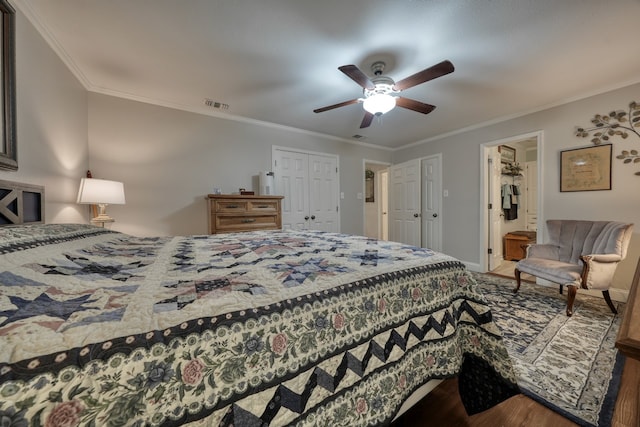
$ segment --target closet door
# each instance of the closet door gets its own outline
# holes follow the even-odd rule
[[[442,226],[441,203],[442,186],[441,173],[441,157],[437,155],[422,159],[422,173],[421,177],[422,183],[421,187],[422,205],[421,213],[422,215],[422,246],[441,252],[441,230]]]
[[[421,179],[420,160],[416,159],[390,167],[390,192],[389,196],[390,206],[389,231],[391,240],[420,247],[421,243],[421,196],[420,191],[421,185]]]
[[[275,182],[277,194],[285,196],[282,202],[282,223],[283,229],[308,229],[309,225],[309,176],[308,169],[309,161],[308,154],[302,153],[279,150],[274,150],[273,155],[275,178]]]
[[[309,192],[310,202],[310,228],[330,232],[339,232],[338,209],[338,192],[337,159],[334,157],[309,154],[309,174],[310,188]]]
[[[282,219],[283,229],[311,229],[332,232],[340,232],[338,205],[339,198],[338,191],[339,187],[336,156],[316,154],[273,149],[273,168],[275,175],[276,193],[285,197],[282,201]]]

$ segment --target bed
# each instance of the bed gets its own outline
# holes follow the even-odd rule
[[[482,411],[519,392],[509,357],[486,301],[462,263],[452,257],[426,249],[350,235],[312,231],[269,231],[216,235],[161,237],[137,237],[86,224],[42,224],[42,213],[33,222],[0,227],[0,419],[19,426],[185,425],[238,426],[270,425],[329,426],[389,425],[401,410],[403,402],[430,380],[459,377],[460,396],[469,414]],[[18,206],[1,200],[10,193],[0,191],[0,207]]]

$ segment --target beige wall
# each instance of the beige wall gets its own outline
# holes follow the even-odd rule
[[[45,185],[45,218],[47,222],[76,222],[86,220],[86,211],[75,204],[79,180],[86,171],[88,163],[87,128],[87,92],[60,59],[50,48],[24,15],[18,10],[16,15],[17,135],[18,172],[0,171],[0,179],[41,185]]]
[[[464,132],[397,151],[393,156],[394,163],[438,153],[443,153],[443,188],[449,190],[449,197],[443,199],[443,251],[469,263],[480,263],[480,190],[479,185],[481,144],[538,131],[544,132],[541,162],[542,188],[538,188],[542,195],[542,204],[538,210],[538,216],[544,219],[558,218],[563,219],[612,220],[632,222],[636,225],[628,257],[621,265],[615,279],[615,286],[627,290],[640,252],[640,198],[637,189],[640,184],[640,177],[633,174],[640,169],[640,165],[625,165],[614,158],[612,164],[612,191],[560,193],[559,188],[559,163],[560,151],[591,145],[589,139],[578,138],[573,135],[576,126],[588,126],[595,113],[606,114],[612,110],[626,109],[631,101],[640,101],[640,84],[630,86],[499,123]],[[640,139],[634,134],[625,140],[618,138],[614,140],[614,157],[623,149],[640,149]]]
[[[362,192],[363,158],[389,162],[392,155],[389,151],[374,149],[280,128],[228,120],[92,93],[89,97],[89,136],[90,166],[95,177],[124,181],[127,203],[123,206],[111,206],[107,209],[116,219],[112,229],[138,235],[178,235],[207,233],[207,223],[205,196],[218,186],[225,193],[237,192],[239,188],[258,190],[257,174],[261,171],[271,170],[271,152],[274,145],[339,155],[341,191],[346,195],[341,202],[341,231],[362,235],[362,200],[357,199],[357,193]]]

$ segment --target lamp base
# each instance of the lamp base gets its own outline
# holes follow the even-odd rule
[[[105,223],[111,223],[115,221],[113,218],[107,215],[103,214],[102,214],[92,219],[91,218],[91,223],[98,225],[104,226]]]

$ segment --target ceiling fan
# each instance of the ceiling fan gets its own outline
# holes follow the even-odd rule
[[[374,75],[371,79],[355,65],[345,65],[337,68],[363,88],[363,97],[349,100],[336,104],[313,110],[317,113],[357,103],[362,103],[365,110],[365,115],[359,128],[369,127],[374,117],[381,115],[393,109],[396,105],[408,109],[421,113],[427,114],[434,110],[435,106],[404,97],[391,95],[453,72],[455,68],[450,61],[446,60],[397,82],[387,76],[382,75],[386,64],[382,61],[378,61],[372,64],[371,69]]]

